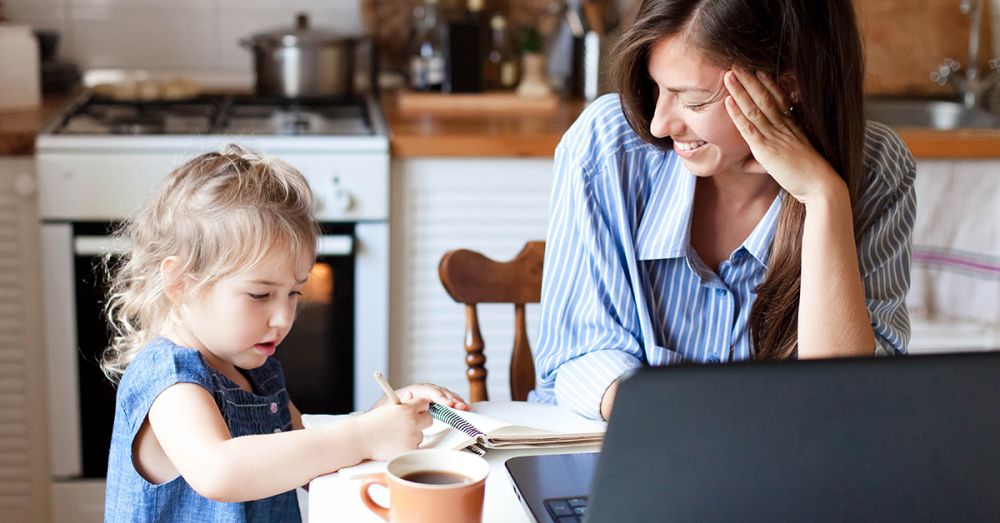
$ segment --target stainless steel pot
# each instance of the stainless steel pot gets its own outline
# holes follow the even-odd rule
[[[324,31],[310,29],[307,14],[298,14],[295,28],[256,34],[248,39],[241,40],[240,44],[253,52],[256,76],[256,93],[261,96],[274,96],[291,98],[351,95],[353,91],[355,40]]]

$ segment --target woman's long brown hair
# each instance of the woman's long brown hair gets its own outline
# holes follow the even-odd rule
[[[799,95],[794,112],[797,121],[816,149],[845,180],[854,206],[863,167],[865,125],[862,86],[864,71],[863,50],[851,0],[645,0],[639,8],[635,23],[624,33],[615,50],[611,74],[620,95],[623,111],[632,129],[645,140],[667,150],[673,146],[670,138],[655,138],[649,131],[655,103],[655,92],[647,67],[651,47],[665,37],[681,35],[720,67],[727,69],[733,64],[765,72],[773,78],[790,72],[795,77]],[[782,201],[765,279],[756,290],[757,295],[749,319],[756,359],[783,359],[797,356],[798,311],[801,277],[801,251],[805,207],[787,195]]]

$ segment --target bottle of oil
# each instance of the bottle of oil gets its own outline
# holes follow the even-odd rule
[[[511,90],[517,87],[518,80],[518,64],[517,55],[514,49],[513,40],[507,28],[507,22],[503,15],[496,14],[490,20],[490,35],[484,67],[485,88],[489,90]]]
[[[445,22],[442,15],[438,0],[424,0],[424,4],[418,4],[413,10],[413,24],[409,49],[409,79],[411,88],[418,91],[441,91],[445,77],[445,58],[444,54],[445,36]]]
[[[446,33],[445,62],[446,71],[443,91],[451,93],[470,92],[479,92],[483,90],[483,50],[485,42],[485,24],[483,20],[483,0],[468,0],[465,15],[448,24]]]

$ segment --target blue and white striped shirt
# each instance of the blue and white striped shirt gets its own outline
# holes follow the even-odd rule
[[[628,369],[685,362],[723,362],[753,358],[748,319],[756,294],[754,289],[764,280],[782,192],[741,246],[715,272],[704,264],[690,246],[690,221],[696,178],[673,151],[664,151],[642,141],[626,123],[617,95],[606,95],[590,105],[567,132],[556,150],[555,177],[544,266],[539,338],[536,353],[537,385],[532,401],[557,402],[585,416],[599,419],[600,402],[606,388]],[[904,301],[909,285],[910,236],[915,214],[914,180],[915,164],[906,146],[891,129],[870,121],[866,135],[863,195],[857,209],[862,236],[856,241],[867,303],[880,354],[904,354],[911,331]]]

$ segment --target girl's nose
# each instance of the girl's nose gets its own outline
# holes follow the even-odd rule
[[[269,326],[273,328],[288,328],[294,319],[295,311],[295,304],[290,300],[286,304],[280,307],[271,314]]]

